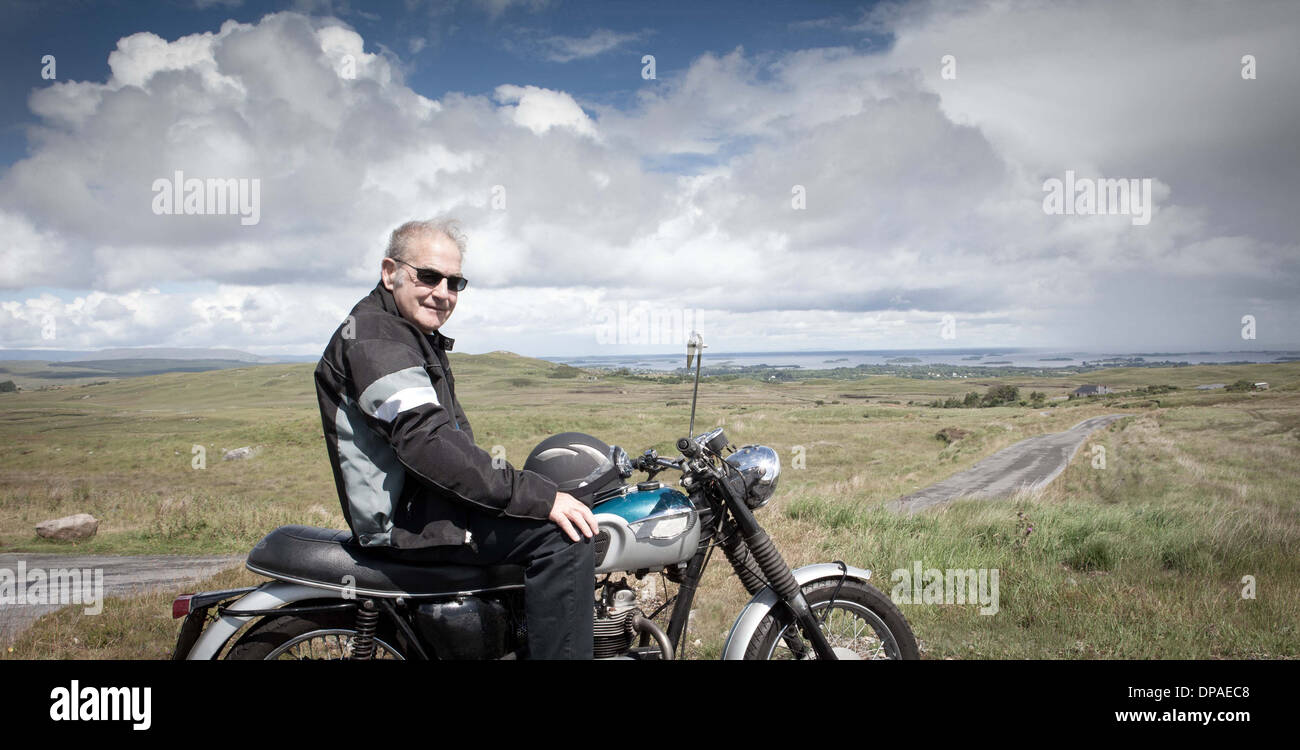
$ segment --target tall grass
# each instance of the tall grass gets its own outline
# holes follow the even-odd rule
[[[1270,392],[1234,394],[1186,391],[1159,395],[1161,405],[1123,409],[1134,416],[1097,431],[1055,482],[1038,495],[962,501],[911,517],[890,513],[884,503],[951,475],[1026,437],[1067,429],[1086,417],[1117,411],[1103,399],[1048,408],[932,409],[904,404],[959,394],[971,384],[889,378],[780,384],[739,380],[702,384],[697,430],[722,425],[735,444],[764,443],[778,450],[784,465],[779,492],[758,516],[793,565],[838,559],[873,570],[877,587],[889,593],[895,572],[921,561],[925,568],[996,568],[1000,571],[999,612],[985,617],[973,605],[901,605],[930,658],[1243,658],[1300,656],[1300,514],[1300,363],[1286,365],[1118,370],[1088,378],[1116,386],[1269,380]],[[322,440],[309,366],[293,365],[141,378],[66,391],[13,394],[0,399],[0,551],[240,554],[277,525],[292,523],[344,527]],[[691,387],[604,376],[596,382],[545,377],[550,364],[505,354],[453,357],[458,392],[485,451],[499,445],[515,466],[545,436],[568,429],[590,432],[635,454],[651,446],[671,456],[675,439],[685,433]],[[108,603],[100,618],[83,617],[73,608],[46,617],[16,643],[14,656],[70,658],[150,658],[167,652],[177,626],[165,616],[168,592]],[[687,649],[693,657],[714,657],[747,597],[720,556],[714,558],[697,596]],[[31,529],[43,519],[85,511],[102,519],[99,536],[74,546],[39,540]],[[257,579],[244,571],[228,571],[204,585],[215,588]],[[222,462],[220,453],[246,444],[260,448],[250,460]],[[192,469],[192,446],[206,446],[207,468]],[[898,406],[841,397],[846,393],[889,397]],[[950,443],[935,438],[947,426],[970,433]],[[1105,448],[1105,468],[1095,467],[1093,445]],[[1242,598],[1247,575],[1255,579],[1255,598]],[[1016,378],[1021,389],[1049,387]]]

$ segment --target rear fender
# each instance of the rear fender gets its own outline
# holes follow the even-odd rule
[[[172,660],[184,660],[201,634],[208,619],[208,610],[226,601],[235,599],[255,590],[256,586],[243,588],[188,594],[177,598],[173,603],[173,617],[178,616],[174,613],[182,599],[187,600],[186,607],[188,614],[186,615],[171,657]]]
[[[207,627],[185,658],[191,660],[207,660],[214,659],[233,635],[242,627],[259,615],[237,616],[234,612],[274,609],[299,601],[327,598],[333,592],[328,592],[319,587],[273,581],[260,586],[224,609],[225,613]]]

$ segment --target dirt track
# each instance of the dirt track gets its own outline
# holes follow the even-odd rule
[[[1114,414],[1090,418],[1063,432],[1037,436],[1020,441],[979,462],[973,467],[916,492],[890,502],[886,507],[897,512],[911,514],[964,497],[991,497],[1008,496],[1023,488],[1032,491],[1041,489],[1061,473],[1092,431],[1129,414]]]
[[[244,564],[245,556],[186,556],[174,555],[120,556],[102,555],[86,556],[40,553],[0,553],[0,569],[10,581],[20,578],[26,579],[27,601],[34,597],[44,603],[0,603],[0,644],[6,644],[43,615],[91,597],[102,599],[162,589],[182,593],[184,586],[207,578],[223,570]],[[75,578],[54,572],[71,570],[90,571],[81,589],[91,596],[74,595],[70,582],[82,580],[81,573]],[[38,578],[56,581],[49,592],[43,594],[33,591],[33,584]],[[94,591],[94,582],[99,576],[93,571],[102,571],[102,597]],[[95,608],[92,604],[73,604],[84,611]],[[20,577],[20,561],[26,574]]]

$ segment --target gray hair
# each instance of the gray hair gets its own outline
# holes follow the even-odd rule
[[[445,236],[455,244],[463,261],[466,249],[467,239],[455,218],[437,218],[426,220],[412,220],[401,225],[391,233],[385,257],[406,262],[410,256],[410,246],[418,240],[430,239],[439,235]],[[399,286],[404,282],[405,274],[395,274],[394,285]]]

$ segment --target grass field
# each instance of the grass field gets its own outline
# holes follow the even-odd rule
[[[770,383],[742,380],[701,384],[697,430],[723,424],[735,444],[765,443],[780,452],[784,467],[778,496],[758,515],[793,566],[837,558],[876,571],[877,587],[890,591],[892,570],[913,567],[1000,570],[1000,611],[985,617],[973,605],[903,605],[928,658],[1292,658],[1300,655],[1300,470],[1300,363],[1119,369],[1090,373],[1086,380],[1119,389],[1170,384],[1181,389],[1145,399],[1120,394],[1035,408],[939,409],[909,405],[1007,383],[1057,396],[1083,383],[1049,377],[937,381],[886,377]],[[344,527],[321,434],[310,365],[294,364],[129,378],[101,384],[0,395],[0,552],[243,554],[271,528],[291,523]],[[593,380],[548,378],[556,365],[503,353],[451,356],[460,396],[482,447],[500,446],[515,465],[545,436],[570,429],[590,432],[633,453],[652,447],[670,455],[689,418],[691,387],[609,376]],[[882,504],[970,466],[1003,447],[1030,436],[1067,429],[1087,417],[1118,412],[1133,415],[1097,432],[1053,485],[1037,496],[965,501],[909,518],[893,515]],[[86,617],[74,606],[45,617],[1,654],[10,658],[162,658],[173,645],[178,624],[170,618],[171,592],[107,601],[102,615]],[[699,589],[689,654],[716,658],[726,632],[746,598],[724,561],[715,560]],[[102,519],[97,537],[76,545],[43,541],[32,530],[39,521],[82,511]],[[1242,393],[1186,389],[1243,378],[1272,384],[1269,391]],[[187,590],[250,585],[264,580],[238,568]],[[934,437],[943,427],[959,427],[970,434],[950,445]],[[250,459],[222,461],[225,450],[253,446]],[[1106,468],[1094,467],[1092,445],[1105,446]],[[1255,598],[1243,598],[1243,576],[1255,577]],[[195,446],[202,446],[205,468],[195,468]]]

